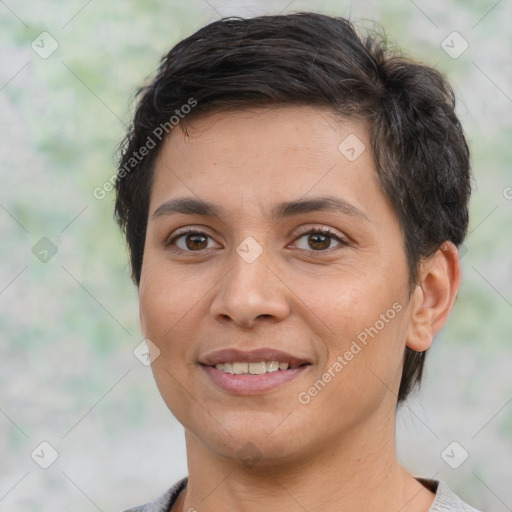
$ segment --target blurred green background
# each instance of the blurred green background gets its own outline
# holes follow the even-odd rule
[[[135,287],[130,283],[124,242],[113,220],[113,193],[98,201],[92,193],[115,173],[115,153],[132,112],[135,89],[154,73],[162,54],[181,39],[220,16],[241,16],[309,10],[347,16],[364,28],[376,20],[407,54],[438,68],[448,76],[458,95],[458,113],[464,126],[473,155],[474,188],[470,232],[462,252],[464,281],[451,318],[427,356],[426,378],[420,391],[399,412],[397,436],[398,450],[404,465],[415,474],[444,480],[474,506],[493,512],[512,510],[512,345],[510,341],[512,305],[512,173],[510,168],[512,124],[512,5],[511,1],[430,1],[394,0],[386,2],[328,1],[244,1],[190,0],[186,2],[156,0],[112,2],[77,0],[65,2],[0,1],[0,184],[0,356],[0,509],[33,512],[46,510],[119,511],[154,498],[187,473],[182,429],[161,401],[149,370],[132,353],[141,341]],[[440,453],[455,440],[470,454],[457,470],[447,466]],[[52,455],[41,442],[49,442],[60,455],[46,471],[37,465]],[[461,37],[450,51],[443,41],[456,30]],[[468,49],[454,57],[467,42]]]

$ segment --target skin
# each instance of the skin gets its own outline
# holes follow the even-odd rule
[[[290,512],[336,510],[427,511],[435,497],[397,462],[394,435],[397,397],[405,347],[425,351],[449,314],[461,279],[457,250],[447,241],[434,256],[421,262],[420,280],[411,293],[401,228],[390,203],[380,188],[371,153],[368,127],[364,122],[337,118],[324,110],[288,106],[219,113],[196,119],[187,126],[189,137],[176,127],[163,145],[155,168],[139,293],[141,330],[161,352],[152,365],[155,381],[167,406],[185,428],[190,483],[172,510],[237,511],[286,510]],[[206,353],[225,348],[248,349],[274,347],[312,362],[298,377],[273,391],[253,396],[236,396],[215,386],[198,362]],[[398,302],[402,309],[306,405],[298,402],[298,394],[307,390],[349,349],[353,341]],[[342,199],[363,214],[356,215],[341,211],[315,211],[277,220],[269,215],[275,203],[330,195]],[[163,203],[182,196],[211,202],[224,210],[220,219],[194,214],[152,215]],[[355,160],[350,162],[337,147],[350,134],[355,134],[368,148]],[[263,248],[260,256],[249,264],[235,250],[250,235]],[[314,227],[330,227],[344,242],[328,237],[319,240],[308,232]],[[208,238],[183,237],[175,241],[178,228],[197,227]],[[255,460],[249,465],[236,453],[249,443]]]

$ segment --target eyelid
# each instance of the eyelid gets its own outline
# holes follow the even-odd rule
[[[350,239],[345,235],[337,231],[330,227],[326,226],[311,226],[304,228],[300,233],[296,234],[292,243],[294,243],[299,239],[306,235],[318,233],[327,235],[335,239],[339,242],[340,246],[346,246],[350,244]],[[308,250],[308,252],[315,254],[324,254],[336,249],[336,247],[320,251]],[[301,250],[306,250],[304,249],[298,249]]]
[[[347,237],[342,233],[329,226],[319,225],[315,225],[311,226],[308,226],[302,229],[294,236],[297,238],[302,236],[306,234],[317,232],[324,233],[331,235],[338,238],[343,241],[348,241],[348,237]]]
[[[185,251],[176,246],[176,241],[180,238],[184,237],[191,234],[195,234],[204,235],[208,238],[215,241],[211,235],[207,233],[207,229],[203,227],[184,227],[175,231],[168,237],[164,240],[163,244],[166,248],[172,245],[175,246],[178,251],[185,252],[203,252],[207,249],[200,251]]]

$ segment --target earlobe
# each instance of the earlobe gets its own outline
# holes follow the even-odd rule
[[[410,304],[411,308],[411,315],[407,338],[406,345],[410,349],[418,352],[422,352],[428,349],[431,345],[433,339],[432,320],[432,312],[430,308],[425,307],[426,298],[422,285],[418,284],[415,288]]]
[[[422,262],[420,266],[419,279],[410,302],[411,314],[406,344],[411,350],[422,352],[426,350],[431,346],[434,336],[446,322],[456,297],[461,282],[461,270],[459,257],[457,249],[453,243],[448,241],[443,244],[433,256]]]

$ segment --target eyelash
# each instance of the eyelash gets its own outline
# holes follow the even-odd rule
[[[208,249],[203,249],[198,251],[184,250],[176,247],[175,243],[178,239],[188,236],[186,235],[196,234],[203,235],[209,238],[212,238],[201,230],[194,228],[190,228],[178,234],[164,243],[165,247],[174,246],[177,252],[186,253],[202,253]],[[294,240],[295,241],[307,235],[320,234],[328,235],[340,243],[340,246],[344,246],[348,245],[348,241],[340,236],[331,229],[326,227],[322,228],[314,227],[316,228],[311,228],[304,232],[299,234]],[[336,248],[329,248],[329,249],[314,251],[316,250],[309,250],[313,254],[320,254],[328,252]],[[299,250],[305,250],[304,248]]]

